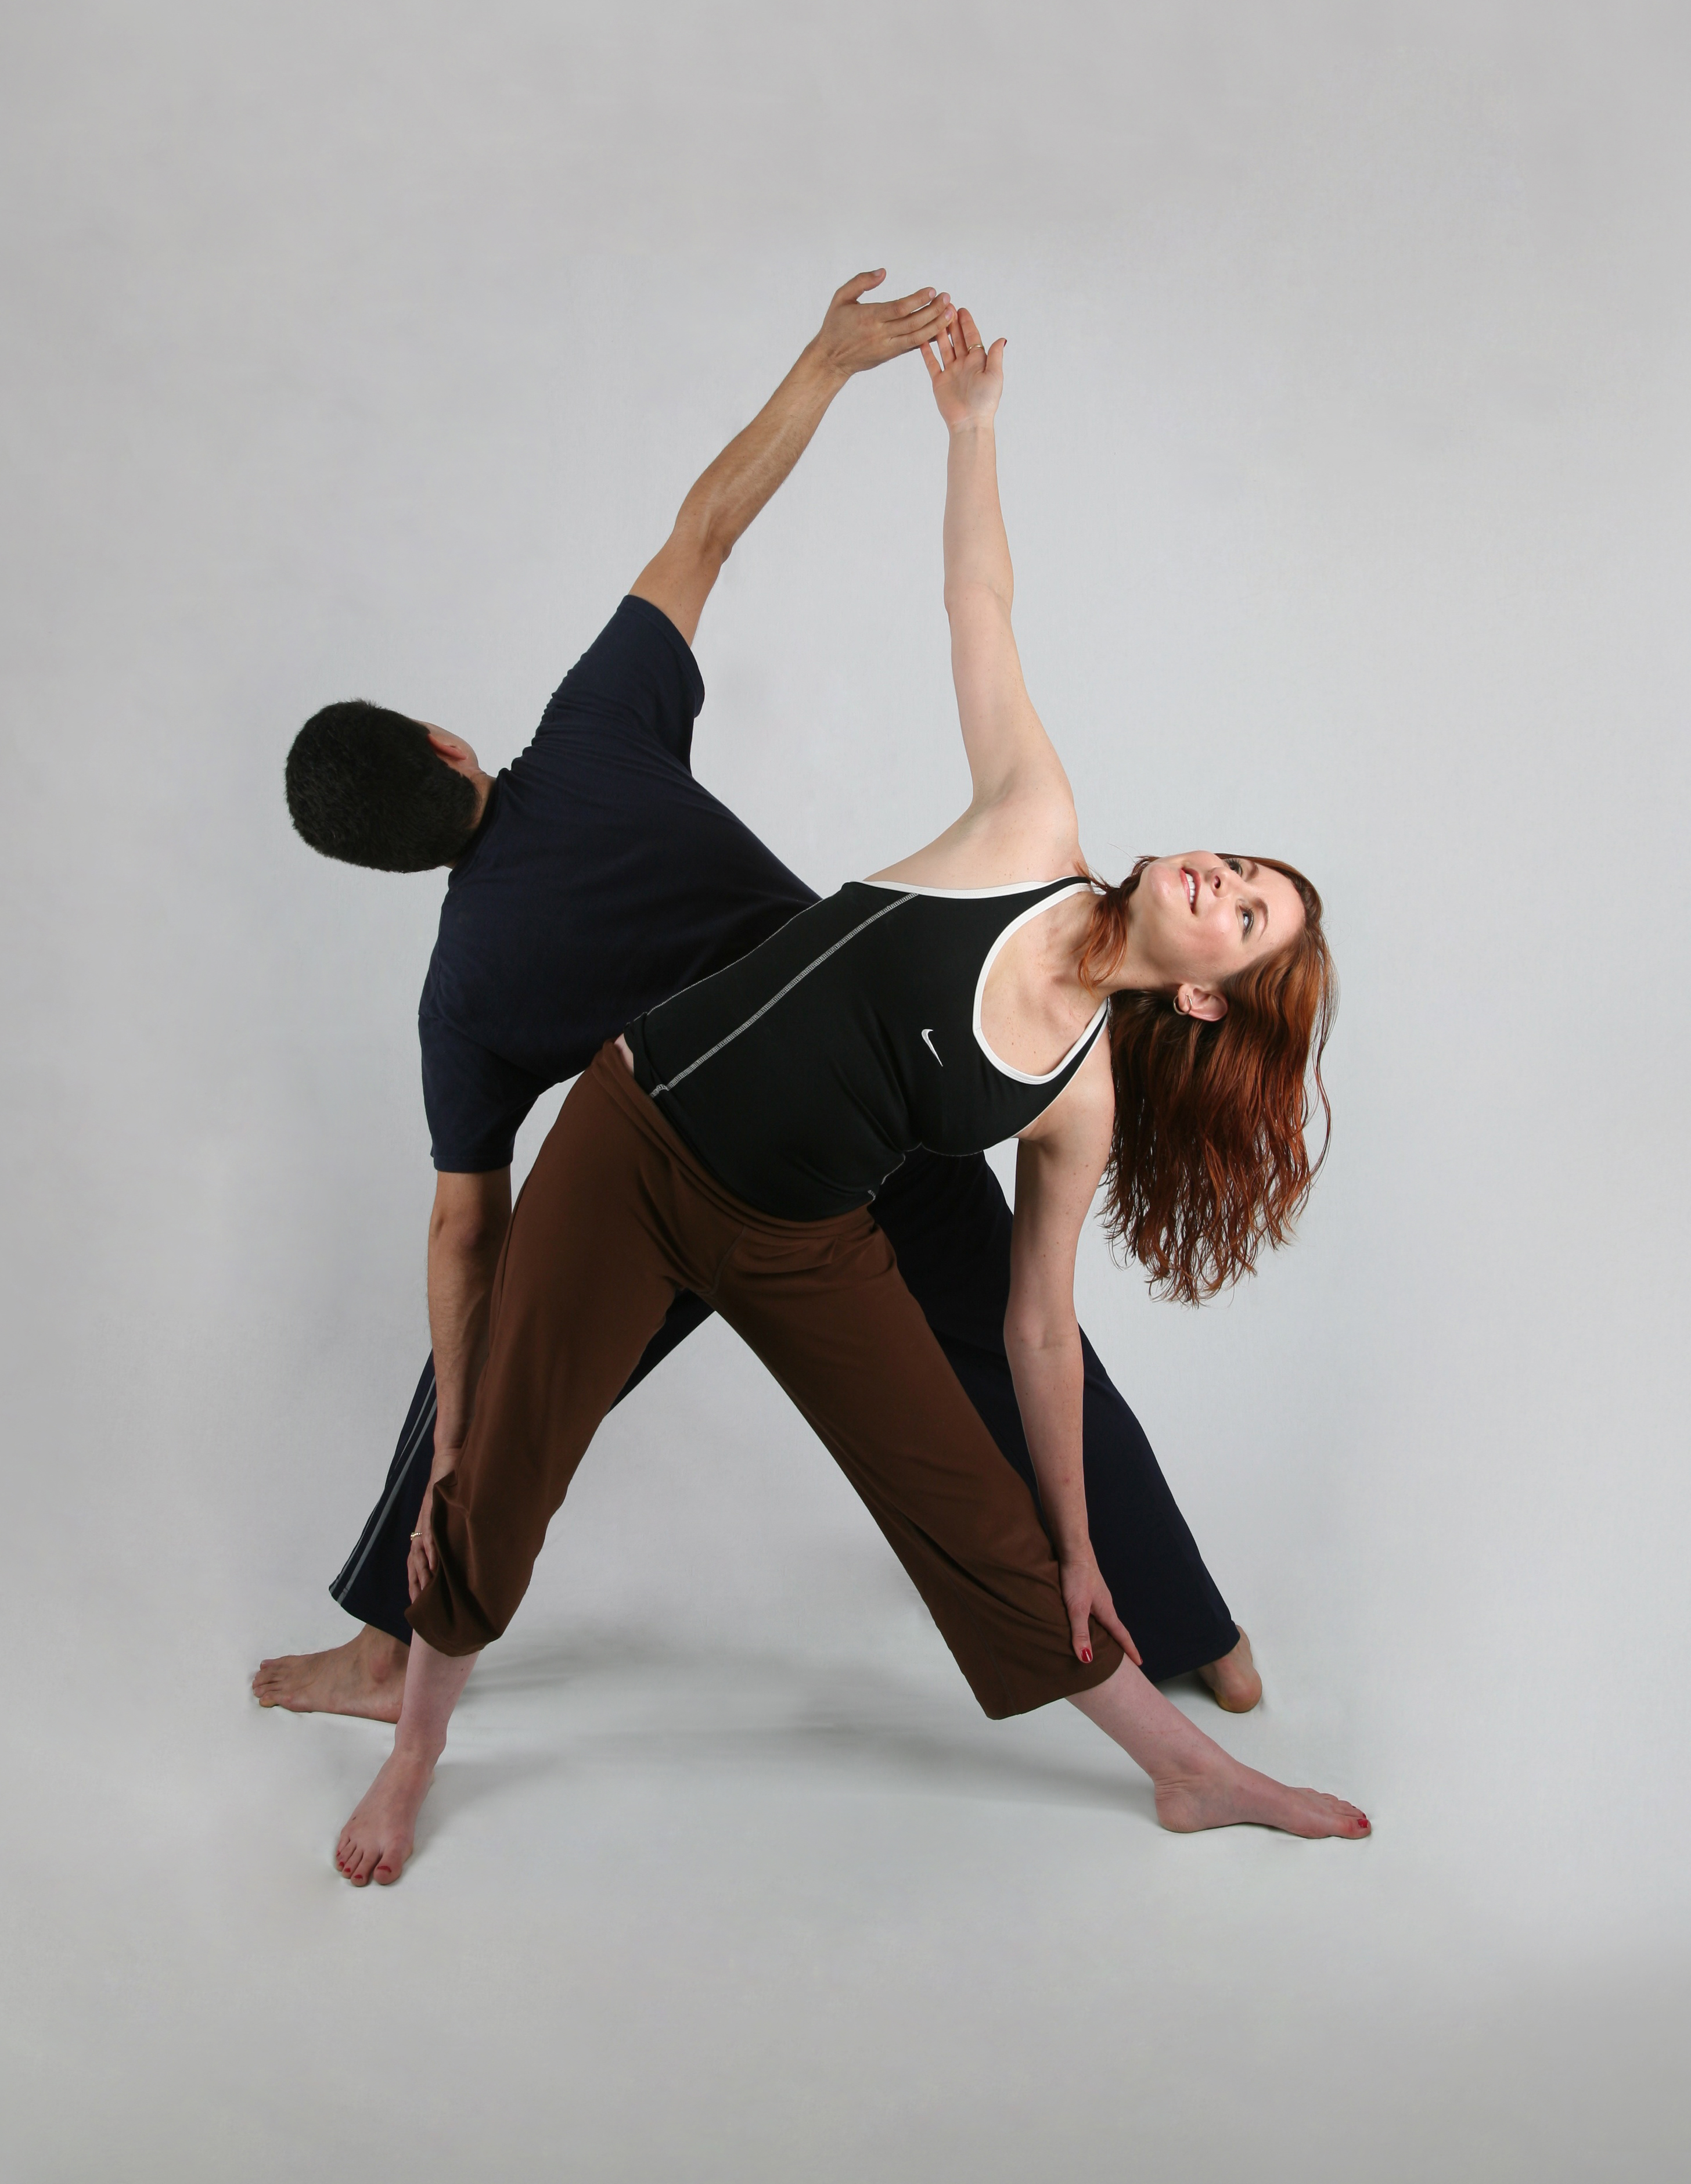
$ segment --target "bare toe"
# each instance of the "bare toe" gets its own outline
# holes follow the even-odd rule
[[[385,1763],[343,1830],[337,1852],[337,1866],[353,1885],[363,1886],[373,1878],[386,1886],[399,1879],[414,1847],[415,1818],[432,1779],[433,1768],[394,1754]]]

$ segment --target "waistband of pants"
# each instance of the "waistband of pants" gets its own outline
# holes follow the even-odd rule
[[[743,1226],[791,1241],[829,1240],[860,1231],[874,1231],[875,1224],[867,1206],[818,1221],[798,1222],[770,1214],[747,1203],[728,1190],[662,1115],[654,1100],[639,1087],[613,1039],[598,1050],[585,1074],[598,1089],[607,1095],[645,1139],[659,1149],[668,1162],[687,1177],[691,1185],[724,1214]]]

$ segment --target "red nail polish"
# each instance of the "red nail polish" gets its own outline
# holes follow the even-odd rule
[[[1093,1659],[1093,1653],[1089,1646],[1082,1650],[1082,1658],[1084,1663],[1090,1664]]]

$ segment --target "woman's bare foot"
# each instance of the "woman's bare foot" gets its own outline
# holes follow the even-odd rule
[[[1232,1759],[1217,1748],[1215,1759],[1189,1776],[1165,1778],[1155,1785],[1156,1809],[1161,1825],[1173,1831],[1189,1832],[1239,1824],[1262,1825],[1310,1839],[1337,1836],[1358,1840],[1371,1833],[1366,1815],[1343,1799],[1310,1789],[1288,1787]]]
[[[337,1869],[355,1886],[364,1886],[372,1879],[385,1886],[397,1880],[413,1850],[416,1817],[433,1780],[436,1763],[445,1746],[450,1716],[478,1657],[474,1653],[453,1657],[439,1652],[420,1635],[414,1638],[407,1656],[404,1698],[392,1752],[342,1832],[335,1855]]]
[[[1240,1627],[1237,1644],[1230,1652],[1214,1662],[1200,1666],[1197,1672],[1224,1710],[1237,1713],[1249,1713],[1257,1706],[1262,1697],[1262,1681],[1255,1666],[1248,1635]]]
[[[384,1886],[396,1881],[413,1852],[416,1817],[434,1778],[433,1764],[396,1751],[384,1764],[342,1832],[334,1858],[338,1870],[356,1886],[366,1886],[373,1879]]]
[[[318,1652],[265,1659],[254,1676],[252,1688],[261,1706],[298,1711],[322,1711],[392,1723],[399,1719],[408,1659],[408,1647],[387,1633],[365,1624],[355,1638],[341,1646]]]
[[[1115,1741],[1152,1777],[1159,1819],[1165,1828],[1183,1833],[1238,1824],[1260,1824],[1304,1837],[1365,1837],[1371,1830],[1366,1814],[1344,1801],[1311,1790],[1291,1788],[1238,1763],[1149,1682],[1132,1663],[1124,1659],[1105,1683],[1071,1695],[1071,1702]]]

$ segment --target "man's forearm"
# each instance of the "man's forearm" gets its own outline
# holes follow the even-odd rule
[[[686,496],[669,540],[630,587],[633,593],[662,610],[691,644],[706,599],[734,544],[792,471],[834,398],[849,377],[931,339],[952,315],[948,300],[928,288],[886,304],[865,304],[859,300],[882,276],[877,273],[858,276],[834,294],[820,329],[761,410],[704,471]]]
[[[720,564],[793,469],[850,373],[826,361],[818,341],[812,340],[754,421],[731,441],[699,476],[683,500],[675,526]]]
[[[759,414],[700,475],[684,499],[668,541],[631,587],[633,593],[661,608],[691,644],[704,604],[735,543],[793,471],[833,399],[850,374],[830,364],[812,341]]]
[[[461,1449],[473,1412],[476,1390],[486,1357],[491,1292],[503,1228],[498,1234],[467,1242],[431,1232],[428,1262],[428,1303],[437,1400],[435,1439],[437,1456]]]

